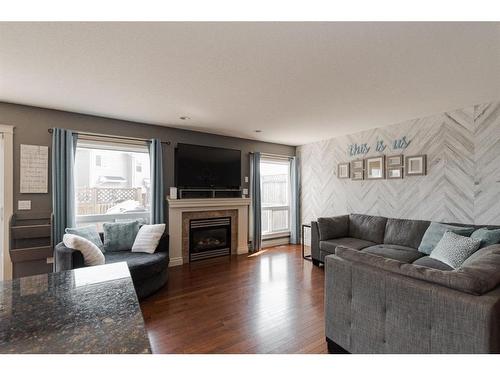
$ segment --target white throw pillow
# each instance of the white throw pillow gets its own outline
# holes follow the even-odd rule
[[[481,240],[459,235],[450,231],[444,233],[442,238],[431,252],[430,257],[438,260],[456,269],[460,267],[465,260],[478,250],[481,242]]]
[[[154,253],[165,230],[165,224],[154,224],[152,225],[143,225],[139,230],[132,247],[132,252],[137,252]]]
[[[80,251],[82,253],[84,260],[84,264],[88,266],[92,266],[101,265],[105,264],[105,259],[103,254],[101,250],[92,242],[80,236],[72,234],[64,234],[63,238],[63,242],[66,247],[76,250]]]

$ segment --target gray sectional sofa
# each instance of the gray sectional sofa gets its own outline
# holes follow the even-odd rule
[[[312,258],[316,265],[325,264],[325,309],[326,333],[329,349],[333,352],[370,353],[500,353],[500,245],[493,245],[480,249],[465,261],[459,269],[455,269],[422,253],[417,250],[430,222],[426,221],[395,219],[373,216],[352,214],[329,218],[321,218],[312,223]]]

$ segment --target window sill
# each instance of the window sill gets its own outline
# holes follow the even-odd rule
[[[262,235],[262,240],[274,239],[290,237],[290,232],[288,231],[284,232],[271,233]]]

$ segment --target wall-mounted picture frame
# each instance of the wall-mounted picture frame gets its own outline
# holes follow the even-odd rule
[[[385,156],[381,156],[373,157],[365,159],[366,179],[371,180],[385,179]]]
[[[358,170],[354,171],[353,169],[351,176],[351,179],[354,180],[364,180],[364,170]]]
[[[412,156],[405,156],[405,176],[421,176],[426,175],[427,171],[427,160],[426,155],[416,155]]]
[[[350,163],[339,163],[338,166],[338,172],[337,177],[340,179],[346,179],[350,177]]]
[[[393,168],[388,168],[386,169],[387,179],[402,179],[403,177],[403,168],[401,167],[391,167]]]
[[[361,171],[359,170],[364,170],[364,159],[360,159],[356,160],[353,160],[351,163],[351,168],[354,172],[354,170]]]
[[[397,155],[386,156],[386,167],[388,168],[399,167],[403,167],[403,155],[401,154]]]

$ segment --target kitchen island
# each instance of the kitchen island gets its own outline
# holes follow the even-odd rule
[[[67,271],[20,278],[9,281],[0,282],[0,353],[151,353],[150,343],[145,329],[142,315],[127,264],[124,262],[84,268]]]

